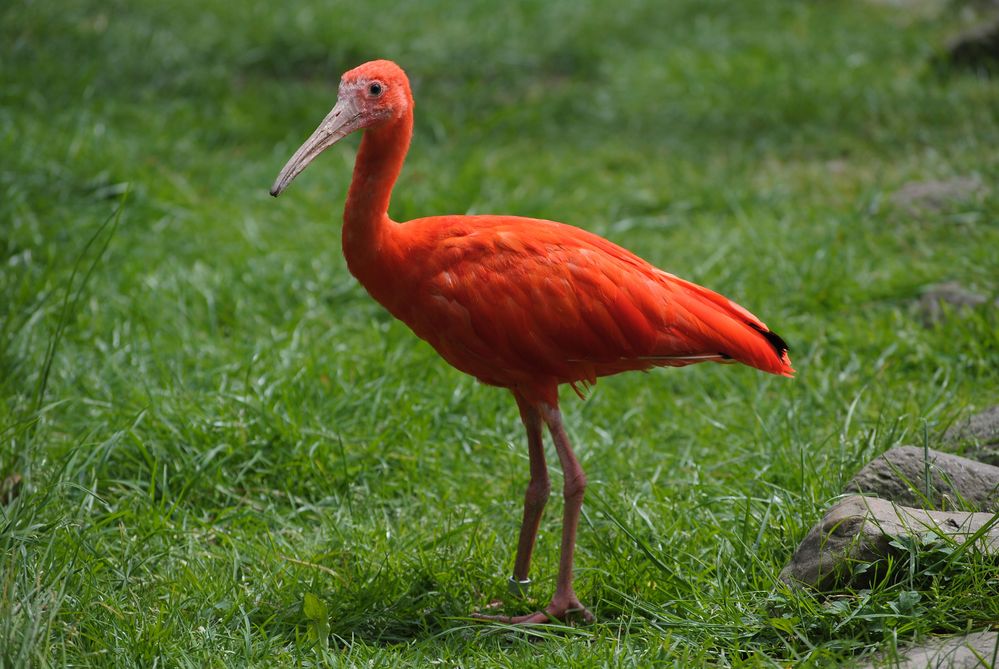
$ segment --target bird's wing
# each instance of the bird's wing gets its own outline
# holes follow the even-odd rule
[[[596,235],[559,223],[506,217],[461,217],[444,233],[422,236],[422,246],[412,246],[414,273],[408,277],[409,305],[399,316],[455,366],[493,384],[510,385],[504,375],[545,375],[560,381],[586,379],[617,371],[731,358],[776,373],[785,373],[781,359],[787,356],[766,338],[767,328],[749,312],[716,293],[663,272],[628,251]]]

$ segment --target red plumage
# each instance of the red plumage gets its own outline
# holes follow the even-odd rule
[[[666,273],[619,246],[584,230],[555,222],[506,216],[448,216],[419,219],[398,225],[396,257],[383,303],[393,314],[434,347],[450,364],[488,384],[510,388],[533,400],[555,404],[558,384],[579,382],[594,383],[598,377],[628,371],[709,361],[736,361],[787,377],[793,373],[785,348],[773,345],[766,337],[767,327],[748,311],[720,295]]]
[[[747,310],[715,292],[668,274],[628,251],[592,233],[556,222],[508,216],[440,216],[395,223],[387,216],[390,194],[405,159],[412,133],[414,103],[405,72],[389,61],[372,61],[343,75],[335,108],[283,168],[270,192],[276,196],[321,152],[352,131],[364,130],[344,213],[343,250],[349,268],[371,295],[437,350],[448,363],[487,384],[508,388],[515,396],[527,431],[531,470],[512,583],[524,585],[542,512],[550,486],[541,438],[541,423],[547,424],[565,475],[562,551],[555,594],[545,611],[522,616],[479,616],[508,623],[536,623],[578,612],[591,619],[572,589],[573,550],[586,477],[572,451],[558,407],[559,384],[593,384],[600,376],[661,366],[681,366],[701,362],[739,362],[778,375],[794,374],[783,340]]]

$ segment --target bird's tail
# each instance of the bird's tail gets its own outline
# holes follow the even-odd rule
[[[671,283],[678,288],[676,298],[679,306],[691,315],[690,322],[696,324],[692,339],[698,342],[701,354],[717,354],[719,362],[733,360],[773,374],[790,377],[795,373],[788,355],[788,346],[780,336],[770,330],[761,320],[744,308],[721,295],[701,286],[671,276]]]

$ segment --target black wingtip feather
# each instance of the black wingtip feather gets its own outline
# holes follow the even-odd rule
[[[784,340],[778,335],[772,331],[766,330],[750,322],[750,326],[762,334],[774,349],[779,357],[784,357],[788,350],[788,347]]]

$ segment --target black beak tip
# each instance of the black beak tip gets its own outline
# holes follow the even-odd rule
[[[279,196],[281,192],[281,191],[278,187],[274,186],[269,191],[270,195],[275,198]]]

